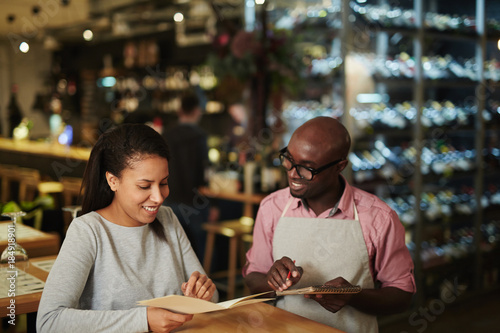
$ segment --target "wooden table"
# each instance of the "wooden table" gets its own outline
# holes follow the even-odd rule
[[[16,223],[16,234],[17,242],[27,251],[29,259],[33,258],[57,254],[59,252],[60,244],[60,237],[56,234],[50,234],[19,223]],[[12,222],[8,221],[0,223],[0,252],[6,248],[8,244],[7,238],[8,226]]]
[[[308,332],[315,333],[331,332],[340,333],[342,331],[297,315],[265,303],[257,303],[226,310],[194,315],[193,319],[172,332],[201,332],[205,333],[238,332],[287,332],[291,333],[295,332],[300,333]]]
[[[18,296],[15,297],[15,312],[16,316],[37,311],[42,293],[42,290],[40,292]],[[49,273],[36,267],[32,263],[56,258],[57,257],[54,255],[51,256],[41,257],[29,260],[30,264],[26,271],[28,273],[38,278],[43,281],[46,281]],[[4,298],[0,298],[0,317],[6,317],[8,313],[7,307],[10,303],[10,297],[6,297]]]

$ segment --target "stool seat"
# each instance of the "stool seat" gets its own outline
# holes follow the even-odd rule
[[[206,273],[210,275],[210,271],[215,240],[215,235],[221,235],[229,238],[229,247],[228,270],[226,275],[228,279],[227,294],[227,299],[233,299],[235,295],[236,278],[239,271],[237,262],[239,255],[241,264],[243,265],[245,258],[245,254],[244,241],[248,241],[248,237],[252,235],[254,222],[254,219],[243,215],[240,219],[224,221],[213,223],[204,223],[202,227],[207,231],[207,239],[203,266]]]
[[[207,223],[202,226],[208,232],[213,232],[217,234],[223,235],[227,237],[231,237],[240,236],[246,234],[252,233],[253,229],[253,222],[251,225],[245,224],[240,219],[232,220],[215,223]]]
[[[40,194],[41,195],[49,194],[54,193],[62,193],[64,188],[62,183],[58,182],[48,181],[44,182],[40,182],[37,187]]]

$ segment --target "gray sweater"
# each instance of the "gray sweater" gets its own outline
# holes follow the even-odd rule
[[[188,280],[192,272],[197,271],[205,274],[183,230],[171,209],[163,206],[158,213],[157,217],[164,227],[166,240],[160,240],[149,226],[133,227],[120,226],[105,219],[94,211],[74,219],[70,226],[60,252],[47,280],[40,303],[37,318],[37,329],[38,333],[77,332],[148,332],[146,307],[137,306],[137,301],[174,294],[182,295],[181,284]],[[217,300],[217,292],[212,301]]]

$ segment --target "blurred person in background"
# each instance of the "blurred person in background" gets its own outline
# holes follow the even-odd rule
[[[199,98],[193,94],[188,94],[181,99],[181,105],[178,111],[178,123],[171,128],[165,130],[163,135],[169,144],[171,150],[170,171],[172,176],[169,181],[171,195],[165,200],[164,205],[171,207],[181,223],[199,259],[203,261],[206,239],[206,234],[201,225],[208,221],[213,221],[217,219],[217,209],[212,207],[210,201],[199,193],[198,189],[206,184],[205,171],[209,164],[208,156],[207,135],[198,125],[202,115],[202,111]]]

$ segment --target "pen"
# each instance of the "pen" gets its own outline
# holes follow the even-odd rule
[[[291,276],[291,271],[289,271],[287,276],[286,280],[289,280]],[[295,264],[296,261],[294,259],[293,263]]]

